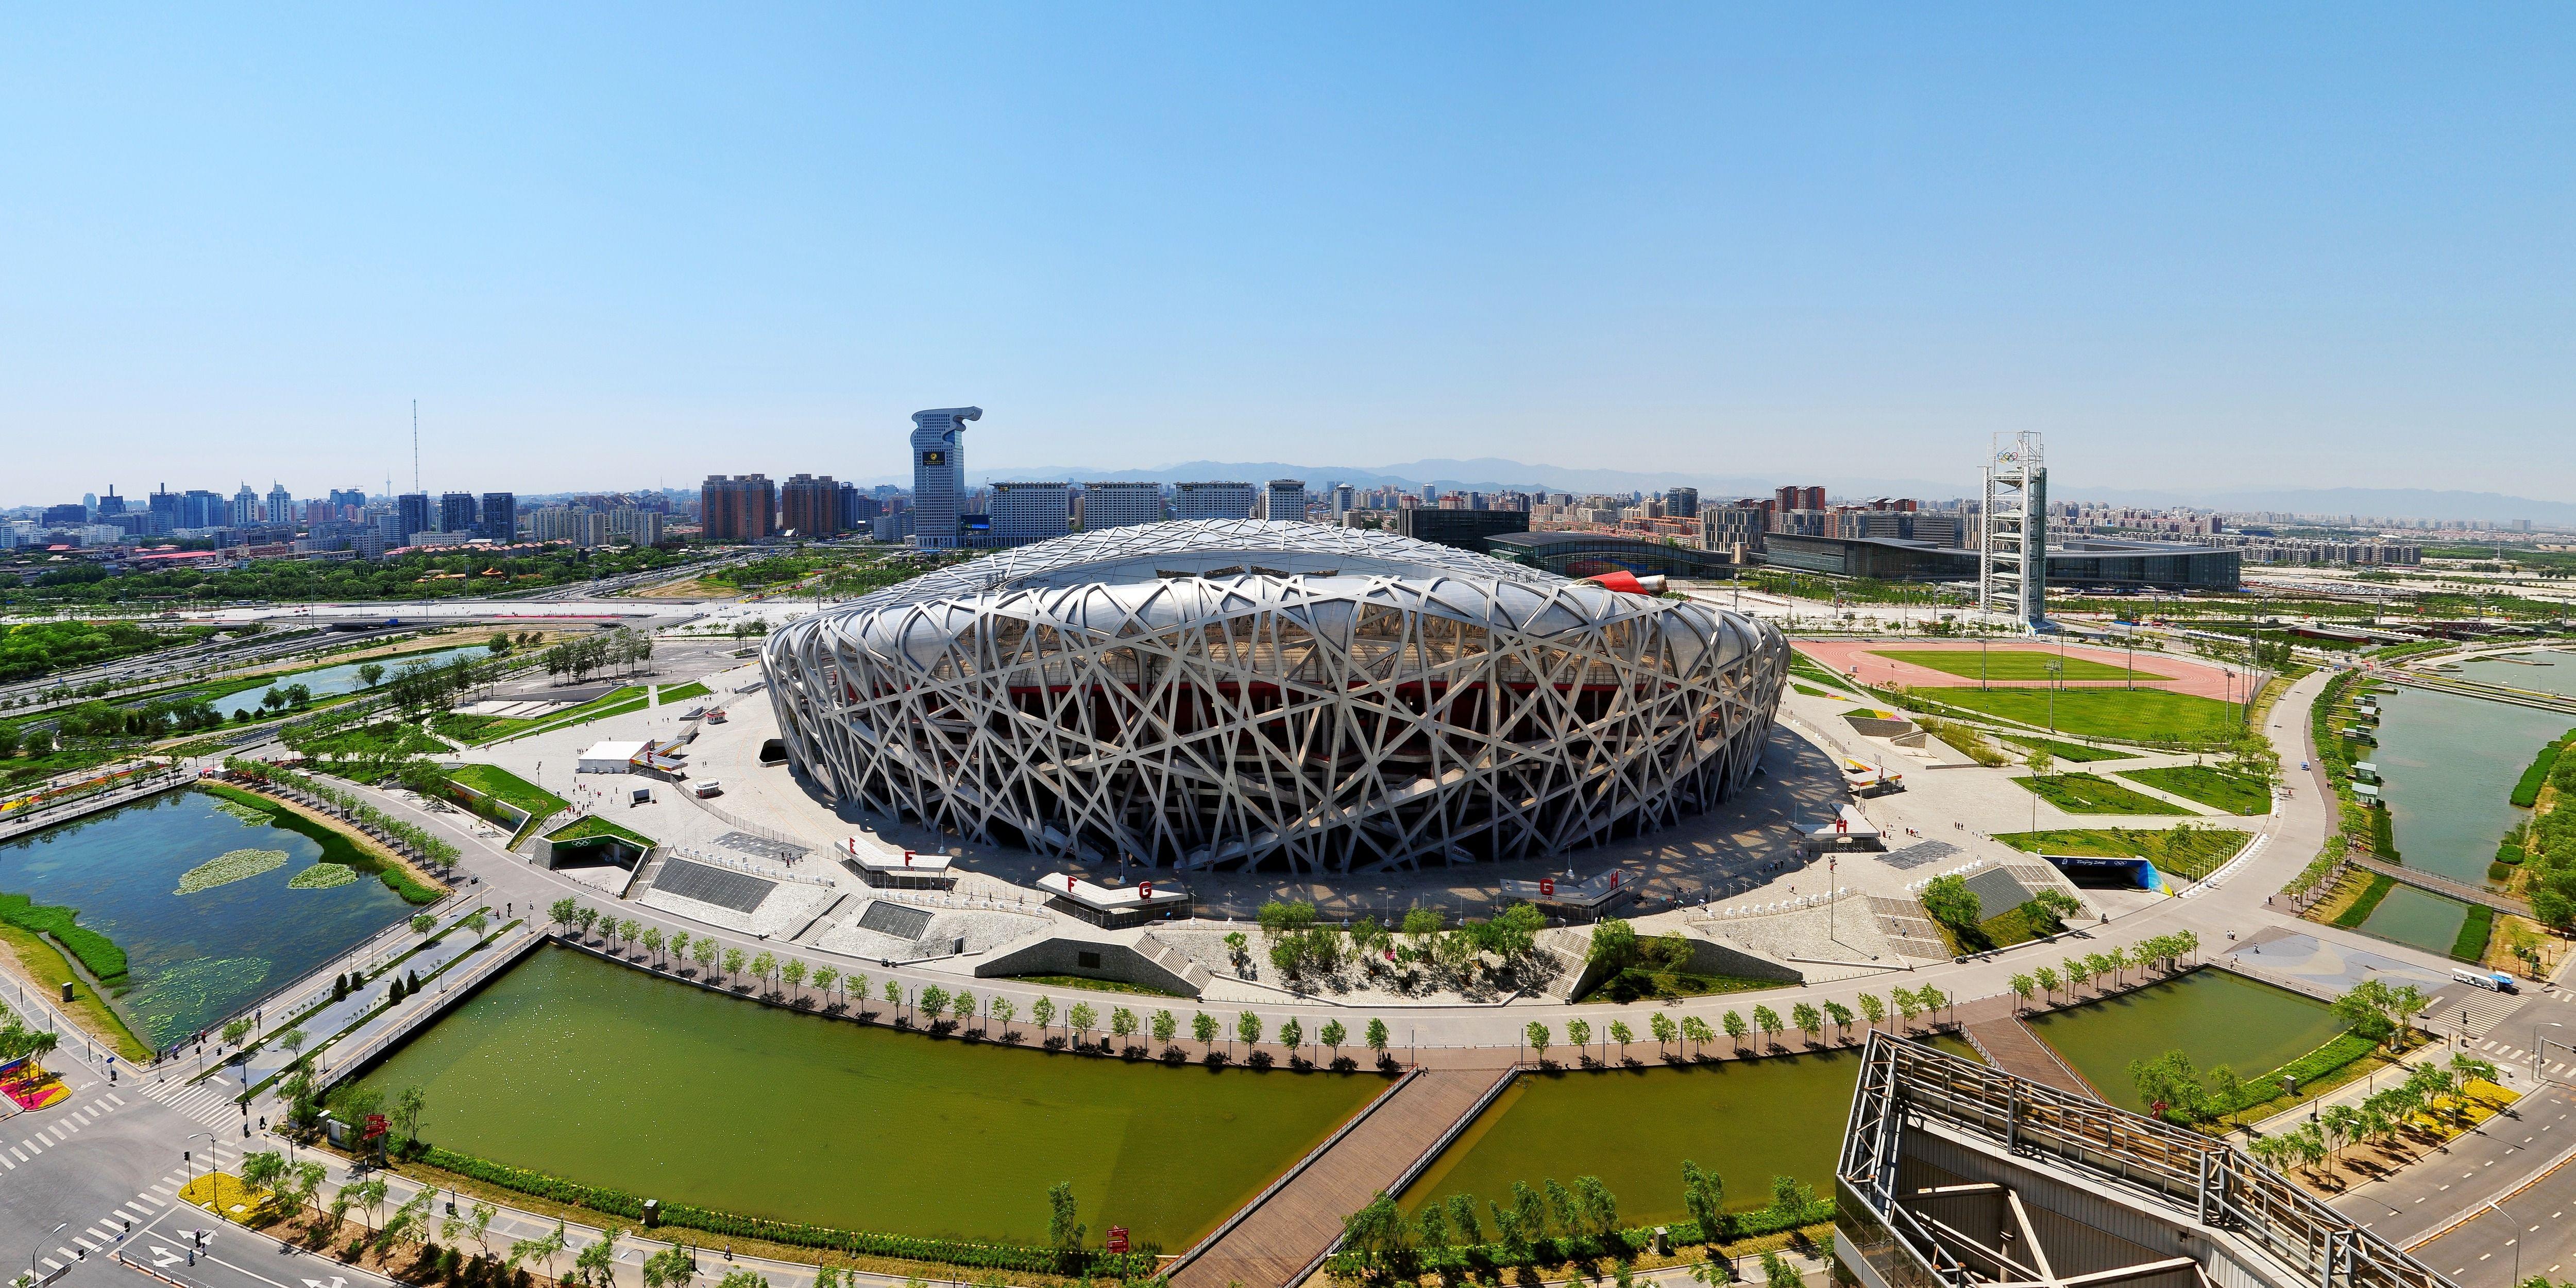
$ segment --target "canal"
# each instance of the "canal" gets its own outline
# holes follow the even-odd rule
[[[2081,1074],[2107,1102],[2141,1113],[2146,1107],[2127,1072],[2130,1062],[2152,1059],[2180,1048],[2202,1071],[2223,1063],[2249,1082],[2317,1048],[2344,1031],[2329,1006],[2317,1000],[2214,967],[2206,967],[2176,978],[2086,1004],[2027,1017],[2028,1027]]]

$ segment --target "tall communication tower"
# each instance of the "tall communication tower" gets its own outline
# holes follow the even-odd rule
[[[2011,434],[1995,433],[1985,467],[1981,525],[1979,606],[1981,613],[2009,613],[2034,631],[2046,624],[2047,544],[2047,474],[2041,435],[2034,430]]]

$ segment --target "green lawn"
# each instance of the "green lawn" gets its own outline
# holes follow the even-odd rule
[[[658,693],[658,702],[667,705],[695,698],[710,696],[711,691],[701,682],[693,682],[674,687],[665,687]]]
[[[2209,698],[2150,689],[1953,689],[1919,692],[1917,697],[2040,728],[2049,728],[2052,696],[2054,700],[2054,727],[2059,733],[2136,742],[2177,742],[2230,740],[2241,731],[2235,704]]]
[[[2058,761],[2069,763],[2086,763],[2103,760],[2132,758],[2138,753],[2124,748],[2105,748],[2038,737],[2007,737],[2002,740],[2030,749],[2046,750]]]
[[[625,686],[580,705],[534,718],[478,717],[452,713],[439,717],[434,726],[450,737],[476,745],[513,738],[531,732],[550,730],[643,709],[647,702],[646,686]]]
[[[498,766],[477,763],[459,765],[448,771],[447,776],[453,781],[541,817],[568,808],[569,802]]]
[[[2268,814],[2272,800],[2269,784],[2261,778],[2202,766],[2177,766],[2165,768],[2118,771],[2118,775],[2235,815]]]
[[[2185,814],[2184,808],[2136,792],[2099,776],[2082,773],[2017,778],[2013,780],[2059,808],[2073,813],[2096,814]]]
[[[2238,852],[2250,838],[2250,834],[2239,830],[2194,826],[2163,829],[2062,829],[1996,834],[1993,839],[2025,852],[2063,855],[2073,857],[2148,858],[2158,870],[2197,881]]]
[[[601,838],[614,838],[648,849],[659,843],[649,837],[618,825],[597,815],[588,815],[547,834],[546,839],[559,844]]]
[[[2120,680],[2132,674],[2124,667],[2073,656],[2060,658],[2057,654],[2017,650],[1990,651],[1968,650],[1874,650],[1872,655],[1972,679],[1981,677],[1998,681],[2041,681],[2053,678],[2047,667],[2050,662],[2063,662],[2062,678],[2069,680]],[[2163,679],[2172,677],[2142,667],[2134,673],[2140,678]]]

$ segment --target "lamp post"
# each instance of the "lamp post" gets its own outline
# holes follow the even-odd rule
[[[2523,1283],[2519,1271],[2519,1247],[2521,1234],[2529,1231],[2517,1231],[2513,1239],[2509,1240],[2514,1249],[2514,1267],[2511,1282],[2517,1285]],[[2516,1225],[2521,1225],[2520,1221],[2502,1207],[2498,1202],[2491,1200],[2485,1205]]]
[[[41,1238],[38,1245],[31,1249],[29,1267],[29,1284],[36,1283],[36,1262],[41,1250]],[[41,1237],[49,1238],[67,1228],[68,1221],[59,1224]]]

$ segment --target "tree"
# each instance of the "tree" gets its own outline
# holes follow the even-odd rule
[[[1042,996],[1031,1007],[1032,1020],[1042,1031],[1052,1026],[1057,1010],[1056,1005],[1051,998]]]
[[[395,1096],[392,1115],[393,1125],[405,1143],[418,1142],[421,1116],[425,1110],[426,1092],[417,1085],[407,1085]]]
[[[1098,1017],[1095,1009],[1088,1002],[1076,1002],[1067,1013],[1068,1028],[1078,1036],[1087,1033],[1096,1026]]]
[[[277,1152],[272,1150],[248,1153],[241,1156],[238,1165],[238,1177],[245,1186],[256,1189],[275,1190],[288,1169],[285,1159]]]
[[[1715,1034],[1711,1027],[1702,1017],[1695,1015],[1685,1015],[1680,1023],[1680,1036],[1692,1045],[1694,1053],[1704,1049],[1705,1045],[1714,1040]]]
[[[923,988],[916,997],[916,1008],[919,1014],[930,1023],[935,1024],[945,1014],[949,1001],[949,995],[945,989],[937,985],[931,985]]]
[[[1792,1022],[1807,1035],[1810,1045],[1819,1043],[1824,1023],[1824,1016],[1815,1005],[1801,1002],[1792,1007]]]
[[[675,931],[668,936],[668,945],[670,956],[686,960],[694,937],[688,931]]]
[[[662,931],[657,927],[646,927],[638,940],[643,948],[654,955],[657,961],[662,960],[665,938]]]
[[[371,661],[362,664],[357,670],[357,674],[366,689],[371,690],[377,688],[386,673],[386,669],[383,665]]]
[[[1338,1048],[1346,1042],[1348,1035],[1347,1028],[1337,1019],[1326,1021],[1320,1028],[1317,1035],[1319,1044],[1324,1045],[1333,1050],[1335,1058],[1338,1059]]]
[[[1083,1245],[1085,1227],[1077,1218],[1077,1206],[1070,1182],[1060,1181],[1050,1188],[1047,1195],[1050,1212],[1048,1227],[1048,1242],[1061,1253],[1069,1255],[1078,1253]]]
[[[691,958],[701,969],[701,976],[714,965],[722,951],[716,941],[710,938],[700,938],[691,950]]]
[[[689,1282],[694,1273],[693,1258],[685,1247],[675,1244],[651,1255],[644,1262],[642,1268],[645,1288],[681,1288]],[[817,1288],[825,1288],[823,1280],[818,1276]],[[821,1274],[832,1274],[827,1267]]]
[[[778,970],[778,961],[774,953],[764,950],[753,957],[750,963],[750,970],[757,983],[766,985]]]
[[[1191,1029],[1194,1039],[1204,1046],[1211,1045],[1219,1034],[1220,1026],[1218,1021],[1204,1012],[1197,1012],[1191,1024]]]
[[[1264,1023],[1255,1013],[1246,1010],[1239,1013],[1235,1026],[1235,1036],[1247,1046],[1257,1046],[1261,1040],[1264,1029]]]
[[[1608,1027],[1608,1037],[1619,1045],[1621,1059],[1625,1061],[1627,1048],[1634,1038],[1633,1029],[1623,1020],[1613,1020]]]
[[[1927,1014],[1944,1010],[1949,1006],[1950,1000],[1942,991],[1927,984],[1915,992],[1915,1000]]]
[[[1982,919],[1981,901],[1962,876],[1951,874],[1935,878],[1924,887],[1918,899],[1928,915],[1957,932],[1971,932],[1977,929]]]
[[[1842,1037],[1848,1040],[1850,1028],[1853,1022],[1854,1015],[1851,1009],[1838,1002],[1828,1001],[1822,1005],[1828,1017],[1836,1026]]]
[[[1740,1014],[1733,1010],[1728,1010],[1721,1019],[1721,1026],[1737,1051],[1741,1051],[1742,1039],[1749,1031],[1748,1025]]]
[[[1649,1021],[1649,1031],[1661,1047],[1669,1047],[1676,1037],[1677,1033],[1676,1027],[1665,1013],[1658,1011],[1651,1014]]]
[[[888,1006],[900,1006],[903,1001],[903,990],[900,982],[894,979],[890,979],[885,982],[881,997]],[[1051,1013],[1052,1004],[1048,1006]]]
[[[788,959],[780,969],[784,980],[801,995],[802,988],[810,969],[807,964],[800,959]]]
[[[1151,1018],[1151,1034],[1154,1041],[1168,1046],[1173,1042],[1178,1030],[1178,1024],[1175,1015],[1169,1009],[1160,1009]]]
[[[1762,1263],[1765,1279],[1765,1288],[1804,1288],[1804,1280],[1800,1273],[1776,1251],[1767,1251],[1762,1254]]]
[[[1586,1232],[1596,1237],[1607,1236],[1617,1228],[1617,1206],[1615,1198],[1598,1177],[1593,1175],[1581,1175],[1576,1178],[1575,1187],[1578,1207]]]
[[[737,947],[725,947],[722,951],[723,968],[729,982],[744,969],[748,960],[747,954]]]
[[[1695,1161],[1685,1160],[1682,1165],[1683,1205],[1693,1221],[1699,1225],[1701,1241],[1713,1243],[1723,1236],[1723,1181],[1717,1173],[1702,1169]]]
[[[1525,1041],[1535,1056],[1543,1063],[1550,1040],[1550,1032],[1548,1026],[1538,1021],[1531,1021],[1525,1026],[1524,1033]]]
[[[1901,987],[1891,988],[1891,997],[1898,1011],[1902,1027],[1910,1028],[1911,1022],[1921,1009],[1917,994],[1911,990]]]
[[[2036,968],[2032,975],[2043,996],[2052,999],[2061,982],[2060,977],[2054,968],[2044,966]]]
[[[1010,998],[996,996],[989,1002],[989,1015],[1003,1025],[1006,1037],[1016,1009]],[[857,987],[863,991],[864,987],[863,977]]]
[[[583,1281],[598,1288],[609,1288],[613,1281],[616,1253],[615,1244],[619,1234],[618,1228],[612,1224],[603,1229],[600,1239],[584,1247],[575,1257],[575,1272]]]
[[[2070,983],[2070,993],[2086,984],[2092,977],[2091,967],[2084,961],[2071,956],[2062,961],[2061,966],[2065,977]]]
[[[1296,1017],[1292,1016],[1282,1022],[1278,1034],[1279,1044],[1288,1049],[1293,1058],[1303,1042],[1304,1034],[1302,1025]]]
[[[950,997],[950,1010],[962,1021],[972,1018],[976,1014],[977,1000],[971,990],[959,989]]]
[[[2015,996],[2018,1008],[2027,1008],[2036,986],[2033,977],[2026,973],[2018,973],[2010,977],[2008,984],[2010,989]]]
[[[495,1205],[478,1201],[471,1205],[466,1218],[448,1217],[442,1223],[441,1238],[451,1243],[456,1242],[460,1234],[473,1239],[488,1256],[488,1235],[490,1223],[498,1215]],[[686,1280],[676,1280],[675,1284]]]
[[[1569,1045],[1573,1046],[1579,1052],[1590,1044],[1592,1037],[1592,1027],[1589,1022],[1581,1019],[1570,1019],[1566,1025],[1566,1034]]]
[[[552,921],[559,925],[571,926],[577,924],[581,909],[577,899],[566,897],[554,901],[549,907],[549,914]]]
[[[1777,1034],[1784,1028],[1781,1019],[1776,1010],[1766,1005],[1757,1005],[1754,1009],[1754,1024],[1763,1035],[1765,1046],[1775,1051],[1778,1047]]]
[[[534,1258],[546,1266],[548,1278],[553,1277],[552,1266],[555,1257],[560,1255],[569,1244],[564,1222],[559,1221],[548,1234],[537,1238],[514,1241],[510,1246],[506,1265],[514,1269],[526,1260]]]
[[[1368,1203],[1345,1218],[1342,1245],[1355,1254],[1364,1268],[1373,1273],[1381,1273],[1392,1269],[1409,1249],[1409,1226],[1401,1211],[1384,1190],[1378,1190]]]
[[[1608,966],[1613,971],[1625,968],[1634,960],[1637,952],[1638,937],[1632,924],[1626,920],[1606,918],[1594,924],[1587,955],[1587,965]]]
[[[812,982],[817,992],[829,997],[835,985],[841,978],[841,973],[837,967],[826,964],[815,967],[811,976]]]
[[[2024,762],[2034,777],[2044,778],[2054,769],[2054,757],[2043,748],[2033,748],[2024,756]]]
[[[1139,1027],[1139,1021],[1136,1013],[1125,1007],[1114,1007],[1110,1017],[1110,1030],[1123,1044],[1125,1039],[1133,1035]]]
[[[1885,1005],[1877,995],[1869,993],[1861,993],[1856,1000],[1867,1024],[1874,1027],[1882,1023],[1886,1014]]]

